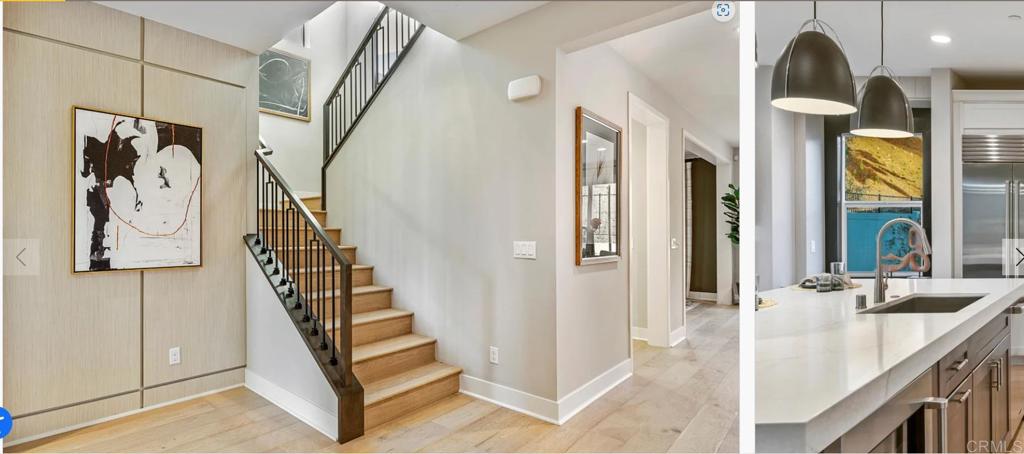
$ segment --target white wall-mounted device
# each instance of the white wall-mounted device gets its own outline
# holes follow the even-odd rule
[[[541,79],[537,74],[514,80],[509,83],[507,93],[509,101],[517,101],[534,97],[540,94],[541,90]]]

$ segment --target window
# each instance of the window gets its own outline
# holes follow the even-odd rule
[[[923,224],[923,202],[925,195],[925,166],[923,137],[919,135],[905,139],[882,139],[843,134],[841,138],[841,180],[841,190],[842,256],[850,273],[856,275],[870,275],[875,271],[876,236],[880,228],[890,220],[901,217],[907,218]],[[882,256],[902,257],[910,251],[908,244],[909,227],[899,224],[888,232],[882,242]],[[907,269],[902,274],[911,274]],[[896,260],[885,260],[887,264]]]

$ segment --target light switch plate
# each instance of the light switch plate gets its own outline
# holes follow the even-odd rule
[[[514,241],[513,248],[513,257],[521,259],[531,259],[535,260],[537,258],[536,253],[536,241]]]
[[[181,360],[181,351],[180,347],[174,347],[169,349],[169,365],[173,365],[180,364]]]
[[[499,351],[497,347],[491,346],[490,345],[489,352],[489,362],[496,365],[499,364]]]

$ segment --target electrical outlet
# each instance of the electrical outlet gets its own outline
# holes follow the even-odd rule
[[[180,347],[174,347],[169,349],[169,365],[175,365],[180,364],[181,360],[181,351]]]
[[[513,257],[523,259],[536,259],[536,241],[514,241],[513,248]]]
[[[499,364],[499,351],[497,347],[491,346],[489,350],[489,362],[496,365]]]
[[[816,242],[815,240],[811,240],[810,243],[810,252],[812,253],[816,253],[817,249]]]

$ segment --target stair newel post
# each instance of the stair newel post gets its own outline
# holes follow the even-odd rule
[[[341,313],[339,319],[342,326],[336,326],[336,342],[341,350],[342,360],[345,367],[344,379],[346,387],[351,385],[354,381],[354,375],[352,371],[352,352],[353,348],[352,341],[352,265],[346,261],[338,264],[341,268],[339,287],[341,297],[340,308]]]

